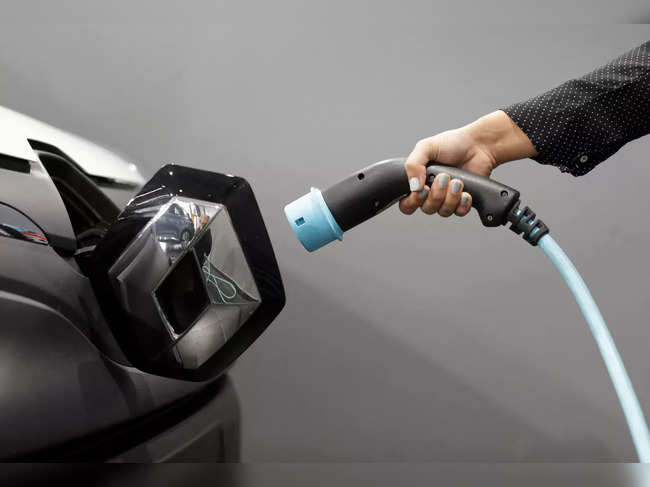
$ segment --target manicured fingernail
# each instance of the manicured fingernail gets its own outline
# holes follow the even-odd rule
[[[418,193],[418,197],[419,199],[423,199],[427,197],[429,190],[430,189],[424,188]]]
[[[412,192],[421,190],[420,189],[420,183],[419,178],[415,177],[413,177],[409,179],[409,185],[410,189]]]
[[[446,187],[446,186],[448,183],[450,178],[449,175],[443,173],[442,175],[441,173],[438,179],[438,186],[442,188]]]
[[[463,193],[461,197],[461,203],[462,205],[466,205],[469,201],[469,194],[465,193]]]
[[[451,192],[454,193],[454,194],[459,192],[461,188],[461,182],[458,180],[454,180],[452,183],[451,188]]]

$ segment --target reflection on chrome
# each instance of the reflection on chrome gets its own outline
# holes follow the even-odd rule
[[[111,267],[109,274],[129,313],[138,319],[136,323],[157,323],[169,337],[175,357],[184,369],[197,369],[228,341],[261,304],[260,295],[226,208],[220,204],[175,196],[158,208],[154,215]]]
[[[155,238],[159,243],[162,249],[169,254],[172,259],[178,257],[188,246],[190,242],[209,222],[220,209],[221,205],[206,202],[202,204],[196,201],[177,197],[162,207],[154,218],[153,231]]]
[[[235,304],[242,301],[237,301],[237,297],[242,298],[244,302],[259,301],[249,296],[226,276],[217,270],[208,259],[208,256],[204,256],[205,260],[203,264],[202,269],[211,302],[217,304]]]

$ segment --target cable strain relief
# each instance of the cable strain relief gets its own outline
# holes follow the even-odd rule
[[[520,201],[517,201],[510,210],[507,216],[507,221],[511,222],[510,229],[517,234],[522,234],[522,238],[532,245],[535,246],[542,237],[549,233],[549,229],[541,219],[537,219],[535,213],[527,206],[522,209],[519,209]]]

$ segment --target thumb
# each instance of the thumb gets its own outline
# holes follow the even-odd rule
[[[438,143],[435,136],[434,137],[423,139],[417,143],[405,163],[405,168],[409,182],[411,193],[401,201],[400,207],[404,213],[410,214],[420,206],[422,199],[418,197],[418,193],[424,188],[426,179],[426,164],[431,161],[436,160],[439,150]]]
[[[411,191],[419,191],[424,185],[426,177],[426,164],[431,161],[436,160],[439,150],[436,137],[431,137],[418,141],[405,163],[406,170],[410,183],[413,178],[417,178],[419,184],[417,188],[411,187]]]

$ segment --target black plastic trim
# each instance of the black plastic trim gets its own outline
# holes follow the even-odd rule
[[[18,172],[26,173],[30,173],[30,165],[29,161],[4,154],[0,154],[0,168]]]
[[[34,150],[55,184],[63,200],[71,220],[76,235],[101,223],[108,223],[114,220],[119,213],[119,209],[78,166],[68,159],[56,153],[40,150]]]

